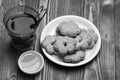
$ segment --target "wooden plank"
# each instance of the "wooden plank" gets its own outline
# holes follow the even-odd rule
[[[96,1],[98,0],[85,0],[84,15],[84,17],[93,23],[98,29],[99,31],[99,18],[98,20],[99,16],[99,2]],[[95,59],[90,62],[91,63],[86,64],[84,76],[84,80],[100,80],[101,74],[100,76],[99,67],[100,66],[97,60],[98,59],[98,55],[97,57],[95,57]],[[98,53],[99,56],[100,53]]]
[[[83,6],[84,0],[83,1],[79,0],[74,0],[76,1],[70,0],[50,0],[48,6],[48,12],[46,16],[46,21],[47,23],[53,19],[60,16],[65,15],[71,14],[72,15],[76,15],[83,16],[84,14],[82,10],[83,10]],[[72,68],[63,67],[53,63],[53,62],[50,61],[45,57],[46,62],[43,70],[43,75],[40,77],[44,80],[76,80],[84,78],[81,76],[83,76],[84,66],[81,68],[77,67],[79,68],[74,68],[70,69]]]
[[[86,0],[86,2],[85,17],[87,18],[96,25],[96,26],[100,32],[102,40],[102,44],[101,49],[98,55],[94,60],[93,62],[92,62],[88,65],[86,67],[84,79],[87,80],[115,80],[115,47],[114,49],[115,45],[115,41],[114,28],[114,16],[113,3],[108,0],[101,0],[103,1],[95,0]]]
[[[11,39],[9,35],[8,35],[4,25],[3,24],[3,17],[6,11],[11,8],[18,5],[17,2],[17,0],[0,0],[1,4],[0,2],[0,65],[1,63],[0,68],[0,80],[11,80],[9,79],[14,80],[12,79],[16,80],[17,78],[17,71],[18,67],[17,66],[17,62],[18,56],[19,56],[21,52],[19,51],[18,51],[11,46]]]
[[[101,6],[100,22],[100,28],[102,40],[102,43],[100,55],[100,69],[102,77],[103,80],[107,79],[111,80],[115,80],[115,47],[114,49],[115,45],[115,36],[114,31],[115,33],[114,22],[114,10],[112,6],[113,5],[103,5],[105,6]]]
[[[40,79],[43,80],[57,80],[55,79],[60,80],[62,80],[64,77],[63,78],[64,74],[63,72],[65,71],[57,69],[56,68],[57,65],[53,63],[49,60],[43,55],[45,59],[45,64],[43,69],[40,73],[40,74],[37,75],[36,80]],[[50,1],[46,0],[45,1],[43,0],[40,2],[40,6],[43,5],[44,5],[45,8],[47,8],[47,14],[41,22],[37,32],[38,34],[38,36],[40,36],[40,32],[42,31],[46,24],[47,23],[49,22],[49,19],[52,19],[48,17],[50,16],[52,16],[48,14],[52,11],[49,9],[53,9],[53,7],[51,8],[50,6],[54,6],[54,9],[56,7],[55,4],[56,6],[55,1],[56,0],[48,0]],[[36,50],[40,52],[42,54],[43,54],[41,50],[40,49],[39,40],[41,39],[37,39]],[[62,74],[59,74],[59,78],[58,77],[58,73],[60,73]],[[56,74],[52,73],[56,71]],[[60,77],[62,79],[59,79]],[[51,4],[52,3],[54,4]]]
[[[2,5],[5,9],[6,12],[7,10],[18,5],[19,0],[2,0]]]
[[[115,47],[116,53],[115,55],[116,59],[115,57],[116,63],[115,61],[116,67],[115,66],[116,70],[116,80],[119,80],[120,78],[120,21],[119,23],[120,17],[120,13],[119,15],[120,11],[120,0],[114,0],[115,2],[114,3],[114,7],[115,15],[114,13],[115,17],[114,21],[115,35],[116,35],[115,38],[115,42],[116,42]]]
[[[37,31],[37,35],[36,39],[37,37],[35,48],[35,50],[39,52],[43,55],[45,59],[45,63],[44,67],[40,72],[40,73],[35,76],[35,80],[50,80],[51,74],[51,70],[52,70],[45,57],[41,50],[40,43],[40,39],[41,33],[46,24],[47,19],[46,18],[48,13],[44,16],[44,17],[41,21],[38,27]],[[45,9],[47,9],[47,13],[48,12],[48,9],[49,0],[39,0],[38,4],[39,3],[38,9],[35,10],[37,10],[42,6],[44,6]],[[31,1],[32,1],[33,0],[31,0]]]
[[[99,64],[101,75],[101,79],[103,80],[107,80],[105,79],[110,80],[115,80],[115,36],[114,32],[115,34],[114,19],[114,10],[113,5],[114,7],[113,0],[103,0],[100,4],[99,21],[100,21],[99,23],[101,36],[102,40],[102,44],[100,53],[99,58]]]
[[[62,9],[64,12],[61,14],[60,13],[59,9],[60,7],[59,8],[60,5],[58,5],[58,17],[59,15],[65,15],[63,14],[67,15],[65,14],[70,15],[75,15],[79,16],[84,17],[84,8],[85,0],[69,0],[67,4],[64,5]],[[81,66],[73,68],[68,68],[66,72],[66,80],[83,80],[84,79],[84,75],[85,65]],[[60,4],[62,5],[64,4]]]

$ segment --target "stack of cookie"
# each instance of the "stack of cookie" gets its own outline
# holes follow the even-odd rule
[[[44,40],[42,42],[42,47],[49,53],[47,54],[54,55],[58,55],[64,62],[71,63],[76,63],[80,61],[84,60],[86,54],[85,53],[86,50],[91,49],[93,48],[96,43],[98,39],[98,37],[94,30],[90,29],[88,29],[80,28],[79,25],[78,25],[73,21],[65,21],[61,22],[57,27],[56,30],[56,34],[54,35],[50,35],[46,36]]]

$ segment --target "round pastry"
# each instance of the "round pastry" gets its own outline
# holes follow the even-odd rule
[[[42,43],[42,47],[45,48],[48,53],[51,54],[55,53],[55,51],[53,45],[56,41],[56,36],[53,36],[49,35],[47,36],[46,36]]]
[[[88,49],[92,49],[96,43],[98,39],[98,37],[94,30],[90,29],[88,29],[88,32],[92,38],[92,42],[89,44]]]
[[[74,52],[75,48],[76,40],[67,36],[58,36],[56,39],[56,41],[54,45],[55,51],[58,52],[59,55],[63,56],[69,53],[70,53]]]
[[[70,63],[75,63],[83,60],[85,56],[85,52],[81,51],[77,51],[77,52],[74,53],[76,54],[66,55],[63,59],[63,61]]]
[[[66,21],[62,22],[58,25],[58,26],[56,30],[56,33],[59,35],[67,36],[72,37],[76,37],[79,33],[80,35],[81,29],[80,27],[79,29],[79,27],[75,22],[71,21],[65,22]]]
[[[76,37],[77,42],[76,46],[76,50],[84,50],[88,49],[89,44],[91,44],[92,40],[92,36],[91,38],[90,33],[89,35],[85,29],[83,29],[81,33],[81,34]]]

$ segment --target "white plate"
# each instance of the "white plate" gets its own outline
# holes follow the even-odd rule
[[[55,35],[55,31],[57,26],[58,26],[60,22],[64,21],[68,21],[71,20],[75,22],[80,26],[78,27],[85,28],[93,29],[98,36],[98,40],[96,44],[93,49],[89,50],[88,50],[84,53],[86,53],[85,59],[84,60],[77,63],[66,63],[61,60],[61,59],[56,56],[52,55],[50,55],[45,51],[46,50],[42,48],[43,52],[44,52],[45,56],[55,63],[56,63],[63,66],[73,67],[82,65],[87,63],[93,59],[98,53],[101,45],[101,39],[100,34],[98,30],[93,23],[92,23],[88,20],[84,18],[78,16],[70,15],[65,15],[67,16],[62,16],[54,19],[47,24],[43,30],[41,35],[41,39],[40,42],[42,42],[47,35]]]

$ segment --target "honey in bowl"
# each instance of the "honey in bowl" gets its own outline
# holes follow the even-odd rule
[[[44,60],[42,56],[43,55],[39,55],[41,54],[35,51],[28,51],[26,52],[25,52],[19,57],[18,62],[19,68],[24,72],[28,74],[34,74],[38,72],[42,69],[44,64]]]

